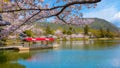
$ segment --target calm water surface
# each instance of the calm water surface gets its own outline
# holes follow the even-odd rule
[[[69,42],[71,41],[63,42],[59,42],[60,46],[59,48],[52,49],[36,50],[25,53],[20,53],[12,51],[1,51],[0,54],[0,68],[120,68],[120,40],[108,40],[106,41],[85,41],[87,42],[79,41],[75,41]]]

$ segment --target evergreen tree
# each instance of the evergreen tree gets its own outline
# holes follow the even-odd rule
[[[45,34],[48,35],[49,34],[53,34],[53,32],[51,28],[49,27],[51,26],[47,26],[45,30]]]
[[[63,31],[63,34],[67,34],[67,30],[65,28]]]
[[[34,35],[34,33],[30,30],[25,30],[23,33],[30,37],[33,37]]]
[[[106,37],[110,37],[110,31],[107,27],[106,32]]]
[[[88,25],[85,25],[84,30],[84,35],[88,35],[89,29]]]
[[[116,35],[116,34],[112,32],[107,28],[106,31],[106,37],[111,38],[115,37]]]
[[[101,27],[99,31],[100,31],[100,35],[101,39],[103,37],[105,37],[104,31]]]
[[[73,32],[73,27],[69,27],[69,28],[67,32],[68,35],[71,35]]]

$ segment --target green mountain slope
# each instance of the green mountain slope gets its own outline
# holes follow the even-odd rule
[[[120,29],[111,23],[103,19],[95,18],[85,18],[88,19],[93,19],[94,21],[93,22],[88,24],[89,28],[92,29],[98,30],[102,28],[103,29],[105,30],[108,29],[112,32],[118,32],[119,30]],[[46,26],[50,26],[51,28],[51,29],[55,30],[60,28],[65,29],[67,29],[71,26],[69,25],[56,24],[52,23],[39,23],[39,22],[36,24],[42,28],[46,28]],[[72,25],[71,27],[72,27],[77,30],[81,30],[84,28],[80,26],[76,26]]]
[[[111,31],[115,31],[115,32],[119,30],[120,29],[113,24],[103,19],[95,18],[94,17],[94,22],[90,24],[89,25],[90,28],[95,29],[101,29],[99,28],[105,29],[109,29]]]

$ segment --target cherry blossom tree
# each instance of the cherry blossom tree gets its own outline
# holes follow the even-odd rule
[[[12,22],[12,25],[7,29],[0,32],[1,39],[2,38],[7,36],[11,33],[12,33],[18,29],[22,26],[26,24],[32,23],[37,21],[41,22],[46,20],[47,19],[52,17],[55,21],[55,23],[67,24],[78,25],[79,23],[79,26],[82,22],[81,21],[81,17],[82,19],[83,15],[80,11],[81,9],[85,7],[90,8],[94,8],[98,5],[96,4],[102,0],[0,0],[0,13],[4,18],[5,19],[10,22]]]

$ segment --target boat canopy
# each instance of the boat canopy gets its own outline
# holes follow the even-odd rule
[[[28,37],[23,39],[26,41],[30,42],[34,41],[32,42],[43,41],[54,41],[54,38],[36,38]]]

